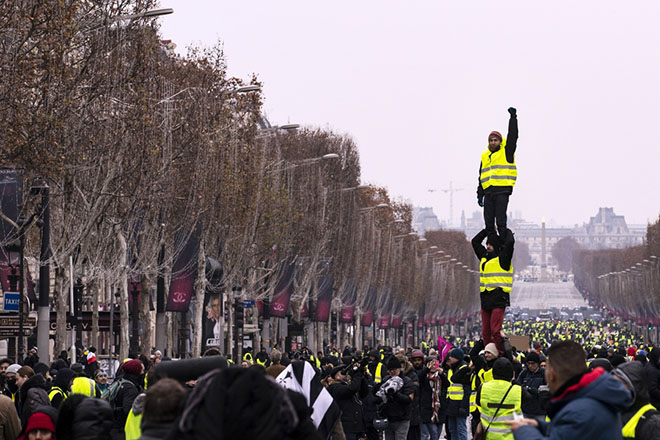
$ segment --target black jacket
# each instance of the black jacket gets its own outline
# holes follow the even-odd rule
[[[426,366],[416,371],[418,375],[419,385],[419,390],[415,397],[416,401],[419,394],[419,401],[418,399],[419,406],[420,422],[423,424],[430,424],[433,413],[433,392],[428,377],[430,371]]]
[[[404,373],[414,384],[414,396],[412,405],[410,422],[410,426],[419,426],[420,422],[420,404],[419,381],[419,376],[417,371],[411,366],[410,370]]]
[[[525,415],[540,416],[544,416],[546,413],[540,402],[538,388],[543,385],[546,385],[545,372],[544,368],[538,368],[536,372],[532,374],[526,367],[520,374],[516,381],[521,387],[531,395],[531,399],[523,402],[522,410]]]
[[[410,420],[413,399],[409,396],[415,392],[415,385],[408,377],[401,373],[400,376],[403,381],[403,387],[392,396],[387,398],[387,402],[382,405],[379,413],[388,418],[389,422],[403,421]],[[372,390],[375,394],[387,380],[384,379],[381,383],[376,385]]]
[[[72,440],[93,440],[101,438],[109,433],[113,423],[112,410],[109,404],[105,400],[94,398],[86,398],[76,407],[74,419],[72,425],[73,433]]]
[[[640,362],[635,361],[622,364],[618,367],[629,379],[633,385],[635,392],[635,400],[631,406],[621,415],[623,427],[638,411],[638,410],[649,403],[649,391],[647,385],[645,368]],[[635,439],[640,440],[648,440],[660,438],[660,413],[655,410],[645,413],[638,423],[635,433]],[[652,362],[647,362],[647,366]]]
[[[123,438],[124,429],[125,423],[134,401],[141,391],[140,381],[141,381],[139,376],[129,374],[125,374],[121,379],[125,379],[114,400],[110,402],[113,414],[112,435],[113,439],[118,438]]]
[[[506,139],[506,158],[508,163],[514,163],[514,156],[517,148],[518,132],[518,124],[517,117],[512,115],[509,120],[508,129],[508,133]],[[508,194],[512,194],[513,186],[491,186],[485,190],[483,188],[480,181],[481,171],[481,162],[480,160],[478,179],[477,193],[479,197],[485,194],[497,194],[501,193]]]
[[[329,386],[328,390],[341,409],[341,420],[344,431],[352,433],[361,433],[366,431],[364,422],[363,403],[362,399],[368,394],[368,390],[366,380],[362,374],[356,374],[352,376],[351,382],[335,383]]]
[[[19,391],[20,404],[19,402],[21,423],[24,428],[26,427],[28,418],[41,406],[50,406],[50,401],[48,397],[48,387],[45,378],[40,374],[36,374],[23,383]]]
[[[175,421],[167,422],[154,422],[143,419],[141,423],[141,435],[138,440],[161,440],[165,439],[172,429]]]
[[[477,234],[472,240],[473,249],[480,262],[480,269],[483,270],[483,265],[488,261],[499,256],[500,267],[505,270],[510,270],[514,249],[515,240],[511,230],[507,228],[502,238],[503,242],[500,248],[491,253],[481,244],[489,233],[484,229]],[[481,292],[480,296],[481,304],[481,308],[485,310],[491,310],[497,308],[505,308],[510,305],[510,295],[499,287],[493,290]],[[481,263],[482,258],[486,258],[486,262]]]
[[[649,360],[644,367],[645,381],[648,387],[648,392],[650,396],[650,403],[657,408],[660,408],[660,368],[658,364],[658,358],[660,355],[660,348],[654,347],[649,354]]]

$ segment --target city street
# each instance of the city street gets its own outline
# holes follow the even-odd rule
[[[573,308],[587,305],[573,284],[574,283],[562,282],[555,283],[547,282],[532,283],[519,281],[514,284],[511,294],[511,305],[523,308],[536,309],[548,309],[552,307],[560,308],[565,307]]]

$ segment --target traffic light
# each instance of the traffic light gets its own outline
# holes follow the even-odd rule
[[[235,304],[235,324],[238,329],[242,329],[244,326],[244,305],[242,300],[237,300]]]

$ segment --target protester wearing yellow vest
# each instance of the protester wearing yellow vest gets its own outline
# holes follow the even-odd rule
[[[622,413],[622,422],[623,426],[622,433],[624,439],[635,439],[639,440],[656,439],[660,439],[660,414],[650,402],[649,392],[647,378],[644,367],[641,362],[634,361],[621,364],[616,369],[612,370],[613,376],[622,381],[628,390],[632,391],[635,399],[630,407]]]
[[[59,409],[59,408],[63,401],[67,398],[71,391],[75,375],[74,371],[68,368],[61,368],[56,374],[50,391],[48,396],[52,406]]]
[[[515,162],[515,154],[517,146],[518,128],[516,109],[512,107],[507,110],[510,114],[507,139],[503,139],[501,134],[495,130],[488,135],[488,149],[482,152],[479,173],[479,183],[477,188],[478,202],[484,209],[484,215],[485,227],[489,233],[495,233],[495,224],[497,220],[497,230],[500,236],[507,227],[507,210],[509,199],[517,178],[517,170]]]
[[[480,294],[483,344],[495,343],[500,355],[504,353],[501,331],[506,307],[510,305],[510,294],[513,284],[513,271],[512,260],[515,241],[512,233],[508,228],[503,232],[503,243],[495,233],[489,234],[485,228],[472,239],[472,245],[475,253],[480,262]],[[482,246],[482,240],[487,237],[487,247]]]
[[[521,414],[522,400],[522,387],[511,383],[514,374],[513,366],[507,358],[499,358],[493,366],[493,380],[487,382],[482,385],[477,395],[477,406],[479,410],[481,424],[487,440],[513,440],[513,435],[510,427],[504,422],[510,422],[514,420],[514,413]]]
[[[446,410],[448,429],[452,440],[467,440],[467,429],[466,420],[469,413],[470,381],[470,370],[464,360],[464,352],[459,348],[454,348],[448,354],[446,362],[450,368],[447,372],[447,377],[449,384],[447,391],[447,406]]]

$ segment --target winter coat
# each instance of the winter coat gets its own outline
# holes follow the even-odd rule
[[[21,431],[21,422],[11,398],[0,394],[0,440],[13,440],[17,438]]]
[[[420,404],[419,381],[419,376],[417,370],[414,369],[411,364],[407,363],[408,366],[403,374],[405,374],[413,383],[415,387],[413,401],[411,411],[410,426],[420,426]]]
[[[338,383],[334,383],[328,387],[328,390],[341,409],[341,420],[344,432],[357,433],[361,433],[366,431],[364,423],[363,404],[362,399],[367,395],[368,391],[366,382],[362,374],[357,374],[352,377],[351,382]]]
[[[656,408],[660,408],[660,366],[659,362],[660,354],[660,347],[654,347],[649,354],[649,358],[648,361],[644,367],[645,381],[647,385],[650,396],[650,401]]]
[[[426,366],[416,371],[418,375],[419,385],[419,389],[415,397],[420,396],[418,401],[419,405],[420,422],[423,424],[430,424],[433,413],[433,392],[428,377],[430,371]]]
[[[71,440],[95,440],[109,433],[112,427],[113,421],[113,413],[109,403],[104,400],[95,398],[85,398],[76,408],[73,423],[72,422],[73,434]]]
[[[41,406],[50,406],[50,401],[48,397],[48,388],[45,377],[40,374],[35,374],[24,383],[19,390],[19,399],[20,415],[22,426],[26,427],[28,418]]]
[[[415,384],[406,376],[401,373],[399,377],[403,380],[403,387],[392,396],[388,396],[387,400],[380,408],[379,413],[388,418],[390,422],[410,420],[412,409],[412,404],[413,400],[409,396],[415,392]],[[376,385],[373,389],[374,394],[379,390],[381,386],[387,382],[387,380],[383,380],[382,382]]]
[[[514,439],[519,440],[552,439],[581,439],[618,440],[622,438],[622,426],[619,414],[632,404],[632,395],[625,387],[622,382],[614,378],[602,368],[597,368],[592,371],[577,376],[571,379],[560,388],[553,399],[549,411],[551,422],[539,422],[538,428],[527,425],[519,428],[514,432]]]
[[[632,405],[622,414],[622,425],[625,426],[628,421],[643,407],[650,403],[647,384],[645,381],[645,367],[639,362],[629,362],[619,365],[618,369],[623,372],[633,385],[635,392],[635,400]],[[635,433],[635,440],[651,440],[660,438],[660,413],[656,410],[646,411],[639,421]]]
[[[165,439],[172,429],[175,421],[167,422],[155,422],[143,420],[141,426],[142,435],[139,438],[139,440],[161,440]]]
[[[125,380],[112,403],[110,402],[113,414],[112,435],[112,439],[123,439],[125,423],[134,401],[139,394],[141,389],[140,385],[141,381],[139,376],[128,374],[123,374],[125,375],[121,378]]]
[[[516,382],[524,388],[530,394],[532,398],[523,402],[522,411],[525,415],[534,416],[544,416],[546,412],[541,405],[539,398],[538,390],[541,385],[546,385],[545,372],[544,368],[538,368],[536,372],[532,374],[526,367],[520,374]]]

